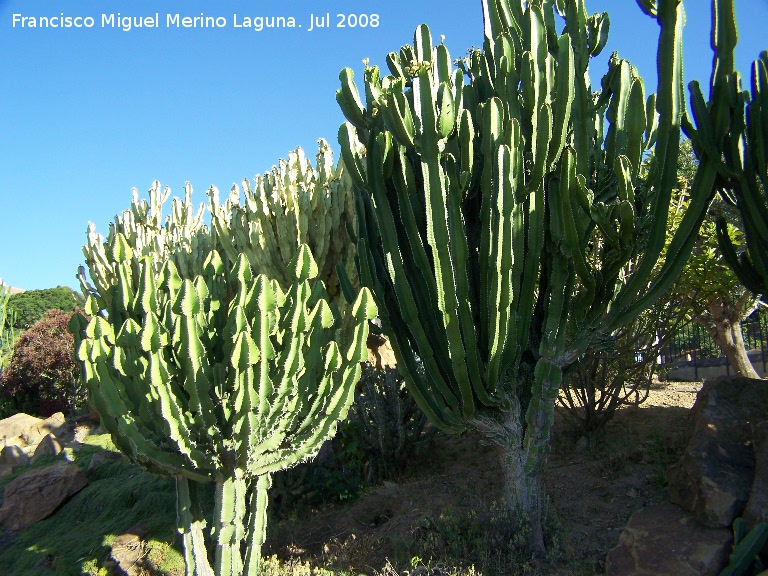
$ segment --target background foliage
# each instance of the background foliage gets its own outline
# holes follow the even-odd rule
[[[69,411],[84,407],[86,401],[85,392],[79,382],[80,366],[73,361],[74,338],[66,329],[72,313],[54,309],[46,312],[42,320],[21,334],[14,344],[10,362],[0,377],[0,394],[6,401],[2,409],[9,414],[2,414],[3,417],[19,412],[43,416],[48,416],[58,411]]]
[[[67,287],[61,286],[54,288],[35,290],[31,290],[11,295],[8,301],[8,308],[13,317],[10,325],[17,329],[29,329],[43,318],[47,311],[54,309],[70,312],[84,305],[84,299],[82,295]]]

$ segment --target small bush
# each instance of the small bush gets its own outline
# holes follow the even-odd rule
[[[22,412],[44,416],[48,416],[58,411],[74,411],[85,406],[86,396],[79,383],[79,365],[73,361],[74,338],[67,330],[67,325],[73,313],[50,309],[40,321],[19,336],[14,345],[10,362],[0,376],[0,396],[6,401],[1,405],[5,411]]]
[[[361,381],[350,414],[350,419],[357,423],[361,431],[360,439],[368,456],[366,481],[378,482],[396,477],[410,460],[427,444],[434,434],[435,429],[428,426],[428,421],[424,412],[419,409],[414,398],[408,390],[397,368],[376,369],[369,364],[363,366]]]
[[[428,427],[428,421],[405,386],[402,377],[396,369],[379,370],[365,363],[348,418],[340,423],[336,436],[326,444],[314,460],[300,464],[293,468],[275,473],[270,494],[270,509],[278,516],[285,511],[305,507],[314,507],[356,498],[365,487],[395,478],[405,466],[432,437],[436,429]]]

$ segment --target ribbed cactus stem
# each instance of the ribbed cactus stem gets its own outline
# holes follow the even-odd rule
[[[268,496],[268,492],[271,486],[271,473],[266,473],[259,476],[254,490],[251,491],[250,508],[250,513],[248,521],[250,539],[247,550],[244,575],[249,576],[260,576],[262,564],[261,550],[266,538]]]
[[[206,523],[201,514],[199,498],[197,491],[197,484],[180,475],[176,475],[177,493],[177,524],[182,535],[182,542],[187,576],[215,576],[209,560],[205,539],[204,528]]]

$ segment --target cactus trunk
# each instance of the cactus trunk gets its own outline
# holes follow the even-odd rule
[[[177,490],[177,527],[182,536],[182,540],[187,576],[215,576],[209,560],[205,538],[204,528],[206,523],[201,510],[198,492],[198,484],[178,474],[176,478]]]

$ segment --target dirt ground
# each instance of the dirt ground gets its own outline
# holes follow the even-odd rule
[[[556,526],[558,555],[556,560],[536,572],[559,575],[603,574],[605,554],[616,545],[620,531],[634,512],[665,499],[666,469],[678,456],[687,441],[689,432],[689,413],[701,384],[696,382],[673,382],[654,385],[647,400],[641,406],[621,408],[599,438],[582,438],[560,417],[556,422],[547,472],[548,514]],[[440,517],[475,515],[481,519],[491,517],[494,504],[501,501],[502,477],[499,459],[492,446],[483,445],[476,433],[454,438],[437,433],[431,449],[414,461],[398,481],[371,488],[356,501],[271,525],[266,550],[281,557],[308,560],[314,565],[350,570],[356,573],[377,574],[390,561],[403,573],[402,565],[413,552],[412,542]]]

